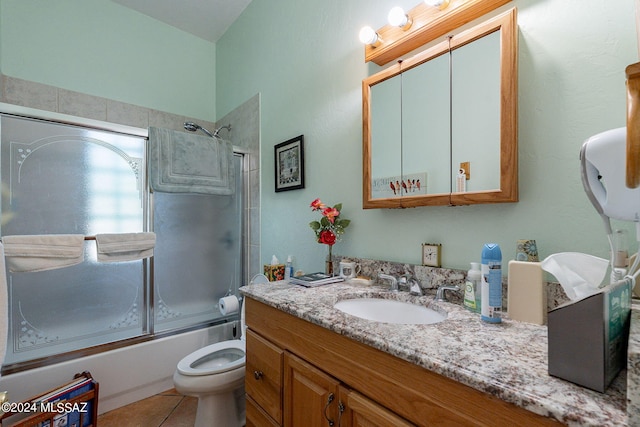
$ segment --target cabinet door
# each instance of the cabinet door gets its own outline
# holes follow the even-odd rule
[[[280,427],[271,417],[269,417],[266,413],[250,396],[246,396],[246,427]]]
[[[340,413],[338,396],[339,384],[337,380],[310,364],[292,354],[285,352],[284,363],[284,427],[320,427],[337,426]]]
[[[341,387],[340,393],[341,399],[345,406],[345,411],[342,426],[359,427],[385,427],[389,426],[400,427],[410,427],[414,425],[385,408],[354,391]]]
[[[260,336],[249,329],[246,335],[246,364],[245,387],[246,393],[271,417],[275,420],[277,424],[281,424],[282,420],[282,368],[283,350],[273,344]]]

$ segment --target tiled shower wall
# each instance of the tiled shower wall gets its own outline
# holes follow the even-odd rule
[[[141,128],[158,127],[180,131],[184,131],[183,125],[184,121],[193,121],[212,131],[218,126],[231,124],[231,131],[221,130],[220,137],[230,140],[235,147],[240,147],[246,151],[249,159],[249,170],[244,172],[249,191],[246,199],[247,218],[249,223],[247,228],[249,245],[248,249],[245,281],[261,272],[260,257],[260,200],[259,193],[260,161],[259,157],[260,133],[260,94],[256,95],[216,122],[212,122],[178,115],[55,87],[12,77],[0,75],[0,102],[46,111]]]
[[[246,205],[249,210],[247,217],[248,221],[248,243],[249,247],[248,260],[248,268],[249,278],[263,272],[260,260],[260,131],[260,94],[256,94],[250,99],[217,121],[217,126],[232,125],[231,131],[221,130],[221,136],[232,141],[234,145],[248,149],[249,170],[245,172],[245,179],[249,186],[248,197]]]

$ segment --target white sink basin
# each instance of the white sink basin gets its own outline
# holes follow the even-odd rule
[[[429,324],[438,323],[446,319],[446,316],[436,311],[420,305],[394,300],[375,298],[357,298],[341,300],[334,305],[335,308],[348,314],[368,320],[385,323],[406,324]]]

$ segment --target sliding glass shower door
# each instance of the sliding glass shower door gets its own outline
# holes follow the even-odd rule
[[[153,193],[153,220],[157,241],[154,257],[154,332],[161,332],[224,317],[218,309],[218,300],[228,294],[238,294],[243,268],[243,230],[241,221],[243,206],[242,156],[234,155],[234,165],[236,189],[232,195],[214,195],[159,193]]]
[[[3,116],[1,121],[2,235],[79,234],[90,236],[100,233],[142,232],[145,228],[146,205],[144,163],[145,139],[106,132],[21,118]],[[85,241],[84,262],[67,268],[35,272],[6,273],[9,296],[9,339],[5,365],[137,336],[145,333],[144,302],[145,270],[144,261],[107,264],[97,262],[95,241]]]
[[[243,155],[234,155],[236,190],[233,196],[149,193],[146,175],[147,138],[3,114],[0,118],[1,235],[76,234],[91,236],[102,233],[130,233],[153,231],[157,234],[154,257],[142,260],[111,263],[97,262],[95,241],[84,241],[84,261],[70,267],[46,271],[6,273],[9,301],[8,347],[3,367],[46,364],[64,354],[66,358],[82,355],[88,348],[111,343],[152,338],[156,334],[205,325],[225,320],[217,306],[217,301],[229,292],[236,293],[243,275],[244,213]]]

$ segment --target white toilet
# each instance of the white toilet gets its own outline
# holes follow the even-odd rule
[[[185,395],[198,397],[197,413],[194,427],[237,427],[245,424],[244,380],[245,376],[245,339],[244,304],[242,304],[241,315],[241,339],[224,341],[210,345],[195,351],[182,359],[178,364],[173,379],[176,390]]]

